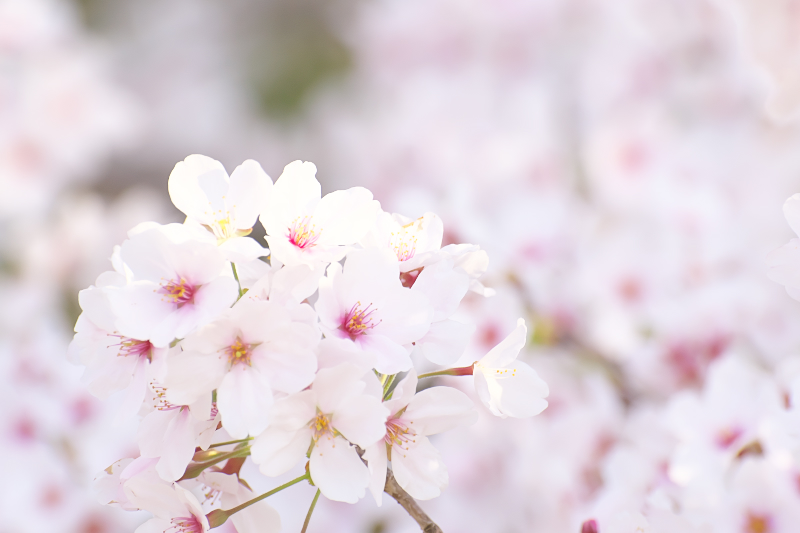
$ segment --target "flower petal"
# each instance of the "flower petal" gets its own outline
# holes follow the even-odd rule
[[[340,437],[333,438],[322,438],[316,444],[311,454],[309,468],[313,482],[321,491],[324,496],[331,500],[351,503],[355,503],[363,497],[370,480],[370,476],[368,468],[361,460],[355,448],[344,439]]]

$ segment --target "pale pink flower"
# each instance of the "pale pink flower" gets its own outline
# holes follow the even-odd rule
[[[236,168],[230,178],[220,162],[202,155],[190,155],[184,161],[177,163],[169,177],[168,185],[170,197],[177,208],[187,215],[187,223],[198,224],[208,230],[212,242],[217,243],[227,260],[238,262],[252,260],[270,253],[248,236],[268,201],[273,182],[256,161],[247,160]]]
[[[353,444],[365,449],[382,439],[386,431],[384,424],[389,411],[380,403],[380,388],[375,376],[351,364],[343,364],[333,368],[319,371],[310,389],[292,395],[275,403],[268,428],[254,440],[251,450],[253,461],[259,465],[262,473],[268,476],[278,476],[302,461],[311,446],[309,467],[312,480],[326,497],[333,500],[354,503],[363,496],[369,482],[369,471],[360,458]]]
[[[290,394],[302,390],[312,382],[317,367],[314,349],[319,339],[319,332],[313,324],[315,319],[313,310],[307,305],[284,306],[268,301],[242,299],[232,308],[223,312],[219,318],[182,341],[183,352],[170,357],[164,383],[167,388],[167,399],[174,404],[185,405],[192,404],[213,390],[217,389],[217,406],[221,414],[223,426],[233,438],[245,438],[248,434],[257,435],[266,427],[275,392]]]
[[[386,477],[387,461],[391,460],[393,473],[400,486],[416,499],[425,500],[437,497],[448,484],[448,473],[439,453],[429,440],[428,436],[450,430],[460,425],[468,425],[477,421],[478,415],[472,402],[465,394],[454,388],[440,386],[426,389],[415,395],[417,384],[417,373],[413,369],[395,388],[392,399],[383,403],[390,413],[385,425],[385,434],[383,440],[367,448],[363,457],[368,461],[370,473],[370,490],[380,507]]]
[[[327,269],[327,276],[320,281],[319,294],[315,307],[320,319],[320,326],[325,336],[345,339],[375,359],[374,367],[381,373],[393,374],[412,368],[408,345],[420,339],[429,330],[433,311],[427,298],[420,293],[403,288],[399,279],[395,258],[385,250],[375,249],[356,250],[349,254],[343,269],[337,262]]]
[[[312,163],[296,161],[286,166],[282,174],[275,183],[267,206],[259,218],[267,233],[267,239],[273,256],[286,265],[306,264],[310,266],[338,261],[346,254],[350,246],[355,244],[371,229],[379,208],[378,202],[373,200],[372,193],[366,189],[358,187],[321,196],[321,187],[315,176],[316,168]]]
[[[134,235],[121,246],[120,257],[131,278],[125,287],[109,287],[105,290],[116,318],[116,329],[123,335],[151,342],[154,346],[161,347],[168,345],[176,338],[182,338],[195,329],[207,323],[237,300],[237,285],[230,272],[230,267],[216,246],[191,240],[178,240],[188,235],[180,225],[148,228]]]
[[[196,480],[196,484],[190,489],[197,497],[207,512],[213,509],[230,509],[258,496],[235,474],[227,474],[211,470],[204,470]],[[229,519],[238,533],[278,533],[281,529],[281,522],[280,515],[265,499],[235,513]],[[189,489],[188,482],[181,482],[184,487]]]
[[[421,217],[414,220],[399,214],[381,211],[377,217],[373,229],[361,242],[366,247],[377,247],[386,249],[395,255],[402,273],[408,272],[424,266],[430,259],[436,256],[441,247],[443,235],[443,225],[441,220],[435,213],[426,213]]]
[[[520,351],[526,343],[527,330],[524,319],[520,318],[514,331],[490,351],[480,360],[474,364],[474,377],[476,390],[481,401],[493,414],[502,418],[510,417],[523,418],[540,414],[547,406],[548,386],[529,365],[517,360]]]

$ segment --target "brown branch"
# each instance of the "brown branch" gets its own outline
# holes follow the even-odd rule
[[[441,528],[423,511],[419,505],[396,481],[391,470],[387,469],[387,475],[384,491],[399,503],[418,524],[424,533],[443,533]]]

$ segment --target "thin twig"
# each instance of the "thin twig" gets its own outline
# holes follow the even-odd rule
[[[419,505],[396,481],[391,470],[387,470],[386,484],[384,490],[388,494],[399,503],[418,524],[424,533],[443,533],[441,528],[423,511]]]

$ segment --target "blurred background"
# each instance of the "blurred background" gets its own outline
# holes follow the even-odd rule
[[[784,199],[800,190],[800,16],[798,0],[0,0],[0,400],[5,409],[0,421],[0,533],[106,533],[131,531],[147,517],[95,504],[89,486],[94,475],[121,457],[136,456],[135,425],[113,425],[109,408],[88,394],[65,354],[78,313],[77,294],[106,269],[112,249],[138,221],[181,221],[165,187],[172,167],[192,152],[212,156],[231,170],[245,159],[257,159],[273,179],[295,158],[315,162],[324,192],[359,185],[370,188],[385,209],[415,217],[432,210],[444,219],[446,241],[476,243],[489,252],[491,265],[484,283],[498,291],[494,298],[466,300],[460,313],[478,327],[464,360],[468,365],[509,333],[521,315],[534,325],[525,358],[551,386],[550,408],[531,420],[498,420],[483,411],[479,424],[435,439],[450,471],[450,489],[423,506],[446,532],[577,532],[590,517],[603,524],[666,509],[723,532],[768,533],[796,530],[800,501],[800,470],[793,445],[778,443],[769,406],[748,413],[748,426],[720,451],[721,461],[739,461],[753,441],[763,448],[745,474],[728,471],[712,489],[694,482],[714,477],[703,469],[719,457],[690,462],[692,443],[734,428],[709,420],[687,423],[687,397],[701,414],[715,383],[742,366],[751,380],[730,393],[730,405],[764,405],[749,400],[755,380],[787,402],[790,380],[800,372],[800,305],[765,276],[764,256],[793,236],[780,211]],[[369,497],[354,506],[321,501],[309,531],[383,533],[415,532],[417,525],[390,500],[378,509]],[[312,494],[302,489],[275,497],[286,531],[298,531]]]

